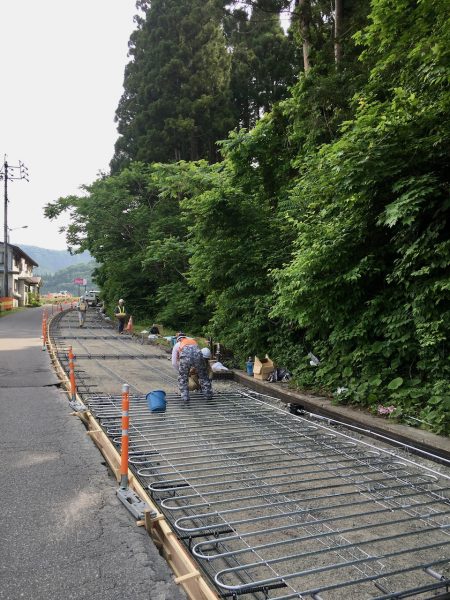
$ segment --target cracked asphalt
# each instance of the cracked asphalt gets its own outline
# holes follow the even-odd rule
[[[30,309],[0,318],[0,538],[0,599],[67,600],[181,600],[187,597],[174,582],[172,573],[144,529],[137,527],[133,518],[116,499],[117,484],[110,475],[101,455],[88,436],[81,421],[70,415],[67,396],[59,390],[47,353],[43,352],[40,338],[42,309]]]

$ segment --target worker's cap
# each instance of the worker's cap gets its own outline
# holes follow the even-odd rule
[[[118,303],[119,302],[120,303],[124,303],[124,300],[123,299],[119,299]]]
[[[177,342],[181,339],[186,337],[186,335],[182,332],[177,332],[176,334],[176,338]]]
[[[206,359],[210,359],[211,357],[211,352],[209,348],[205,347],[201,349],[201,352],[204,358]]]

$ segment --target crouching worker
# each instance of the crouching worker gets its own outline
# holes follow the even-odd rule
[[[197,371],[195,367],[191,367],[189,374],[188,385],[189,391],[195,391],[200,389],[200,385],[199,376]],[[213,373],[209,361],[211,357],[211,351],[206,347],[201,349],[201,351],[207,371],[207,375],[210,381],[213,379]]]
[[[184,402],[189,401],[189,375],[191,368],[195,368],[198,377],[201,390],[206,399],[211,399],[213,394],[211,382],[209,378],[205,359],[195,339],[189,338],[183,333],[179,332],[176,336],[176,342],[172,351],[172,364],[178,372],[178,383],[181,396]]]

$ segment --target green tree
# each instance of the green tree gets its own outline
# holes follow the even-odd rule
[[[116,113],[119,134],[111,167],[115,173],[132,159],[147,162],[207,159],[213,161],[217,159],[216,140],[225,136],[232,124],[229,94],[230,62],[221,25],[221,10],[217,0],[155,0],[137,3],[145,14],[137,19],[137,30],[132,34],[129,45],[132,60],[125,69],[124,91]]]
[[[291,97],[286,101],[285,109],[290,121],[289,143],[295,145],[298,153],[296,162],[300,169],[303,158],[306,154],[315,153],[321,144],[331,142],[340,136],[340,127],[343,121],[351,119],[355,115],[354,95],[360,91],[367,81],[371,64],[360,62],[361,47],[355,43],[354,34],[366,26],[370,4],[369,0],[346,0],[341,15],[341,23],[339,41],[339,68],[336,68],[333,4],[322,0],[308,0],[301,7],[297,6],[292,19],[291,29],[298,44],[302,44],[302,35],[300,30],[307,26],[298,24],[299,12],[306,11],[308,24],[308,47],[309,65],[308,72],[301,75],[297,84],[293,87]]]
[[[262,118],[251,132],[242,131],[233,133],[222,145],[224,162],[211,168],[211,187],[182,201],[182,210],[186,213],[189,233],[190,256],[189,283],[204,297],[211,314],[208,331],[218,338],[239,357],[268,351],[278,332],[282,338],[280,320],[269,316],[273,300],[273,282],[269,269],[281,265],[289,259],[293,236],[292,226],[277,209],[290,184],[291,170],[290,165],[291,149],[284,144],[286,121],[281,110],[276,109]]]
[[[197,330],[208,319],[200,296],[188,285],[186,273],[189,258],[186,240],[187,225],[181,217],[180,200],[189,194],[200,193],[208,182],[198,175],[208,167],[205,163],[189,163],[145,165],[134,161],[130,166],[116,175],[98,178],[93,184],[84,187],[85,195],[62,198],[47,205],[45,210],[47,218],[54,218],[66,211],[70,211],[71,221],[66,232],[67,244],[78,252],[88,248],[99,264],[94,273],[96,281],[108,306],[112,307],[120,296],[124,298],[130,311],[134,316],[154,319],[176,327],[189,325]]]
[[[145,165],[135,161],[113,176],[100,178],[85,190],[87,196],[63,198],[47,206],[49,218],[69,209],[72,219],[67,232],[69,244],[89,249],[99,263],[97,278],[110,302],[122,295],[132,308],[148,316],[160,315],[163,322],[211,332],[243,358],[247,353],[270,351],[274,359],[294,370],[299,385],[330,393],[340,386],[348,390],[338,398],[375,409],[380,401],[396,404],[396,416],[408,415],[439,433],[449,433],[450,246],[448,165],[449,115],[448,67],[450,32],[446,0],[371,0],[346,0],[341,7],[340,26],[333,23],[333,6],[321,0],[300,3],[308,8],[309,71],[301,74],[289,97],[275,102],[253,128],[233,131],[221,145],[223,161],[213,164],[203,161]],[[226,35],[243,54],[241,80],[255,84],[251,77],[250,43],[243,44],[226,24]],[[141,143],[147,133],[145,120],[134,119],[134,96],[129,96],[130,123],[143,125],[126,139]],[[240,87],[243,108],[238,119],[253,122],[250,85]],[[235,11],[241,33],[251,27],[247,11]],[[147,27],[150,11],[147,2],[139,3],[147,11],[134,40]],[[309,366],[308,351],[320,357],[319,366]],[[185,5],[177,14],[183,23]],[[145,57],[145,46],[134,45]],[[255,44],[267,38],[254,36]],[[165,99],[158,107],[166,111]],[[151,6],[161,9],[161,0]]]
[[[336,67],[340,67],[355,57],[354,46],[351,38],[357,32],[367,16],[370,5],[368,0],[316,0],[293,0],[291,28],[298,46],[302,53],[302,67],[305,74],[318,67],[330,64]]]
[[[224,20],[226,33],[232,53],[231,74],[231,91],[236,121],[239,126],[247,128],[254,126],[263,113],[267,113],[275,103],[288,95],[288,88],[294,83],[299,67],[292,38],[284,33],[280,21],[281,4],[276,0],[257,0],[251,3],[251,10],[241,7],[229,9]]]
[[[93,275],[103,291],[103,296],[108,304],[114,304],[121,296],[126,300],[135,313],[148,308],[152,311],[155,288],[152,278],[144,278],[142,270],[142,261],[146,246],[148,226],[152,209],[157,200],[156,195],[148,185],[150,169],[138,163],[114,177],[101,177],[92,184],[84,187],[85,195],[62,198],[46,206],[45,212],[47,217],[54,218],[65,211],[70,211],[71,221],[66,232],[68,246],[79,251],[88,249],[99,264]]]
[[[450,259],[448,174],[448,114],[450,97],[447,86],[449,33],[446,3],[428,0],[412,5],[406,0],[396,5],[395,12],[388,0],[376,0],[372,4],[371,23],[358,38],[365,46],[363,58],[371,67],[369,82],[357,96],[355,118],[344,125],[340,138],[303,158],[303,173],[291,195],[290,212],[298,231],[294,257],[290,264],[276,271],[278,298],[272,315],[290,320],[306,331],[305,352],[312,349],[323,360],[318,368],[310,368],[305,360],[299,371],[299,380],[304,384],[332,389],[342,385],[348,388],[347,399],[366,405],[374,405],[387,399],[397,406],[397,414],[406,413],[431,424],[435,431],[449,432],[450,397],[445,383],[450,377],[448,360],[450,327],[449,278]]]

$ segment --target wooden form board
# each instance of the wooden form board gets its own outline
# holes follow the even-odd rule
[[[175,574],[175,582],[183,587],[186,594],[190,600],[219,600],[218,596],[211,588],[198,570],[198,566],[181,542],[177,538],[164,516],[159,510],[140,483],[129,470],[128,474],[129,486],[150,508],[145,514],[144,524],[147,531]],[[117,480],[120,481],[120,455],[100,426],[90,411],[75,413],[85,424],[88,429],[88,433],[108,463]],[[64,370],[58,361],[56,353],[47,331],[47,347],[56,370],[70,398],[70,382]],[[82,401],[77,393],[77,400]],[[49,330],[51,318],[47,325]]]

